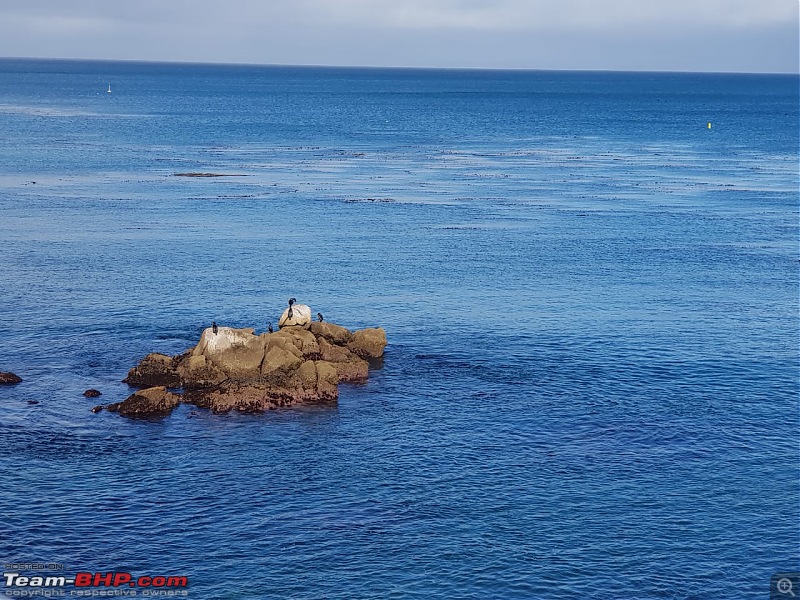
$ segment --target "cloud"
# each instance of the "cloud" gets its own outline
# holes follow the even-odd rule
[[[284,22],[345,25],[403,29],[438,28],[473,30],[616,30],[639,26],[681,26],[750,27],[797,22],[797,3],[786,0],[558,0],[296,0],[290,1],[228,0],[224,3],[210,0],[140,0],[129,4],[96,0],[4,0],[0,14],[16,16],[18,24],[28,14],[33,29],[50,19],[55,29],[73,19],[76,29],[80,29],[83,20],[114,21],[125,24],[168,22],[178,25],[182,23],[199,24],[212,28],[219,24],[238,24],[244,27],[258,25],[269,28]]]
[[[582,30],[619,30],[637,26],[668,26],[683,25],[687,27],[711,26],[729,28],[749,27],[795,21],[797,9],[785,0],[673,0],[617,0],[607,2],[587,0],[423,0],[317,0],[305,3],[342,23],[361,23],[393,28],[434,28],[500,30]]]
[[[220,62],[514,68],[724,70],[798,71],[798,4],[789,0],[454,0],[226,0],[143,0],[127,3],[100,0],[4,0],[0,6],[0,56],[69,57]]]

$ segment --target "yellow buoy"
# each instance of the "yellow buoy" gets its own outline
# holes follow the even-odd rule
[[[707,127],[709,129],[713,128],[712,127],[712,123],[710,122],[708,122]]]

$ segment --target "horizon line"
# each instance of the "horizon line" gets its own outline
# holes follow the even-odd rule
[[[737,71],[731,70],[719,71],[697,70],[656,69],[570,68],[502,67],[459,67],[392,65],[349,65],[306,63],[293,64],[281,63],[172,60],[63,57],[7,56],[0,56],[0,61],[16,60],[31,61],[97,62],[104,63],[123,63],[167,65],[248,67],[281,68],[308,68],[394,70],[403,70],[483,72],[564,72],[587,73],[649,73],[672,74],[730,74],[753,75],[779,75],[800,76],[800,71]]]

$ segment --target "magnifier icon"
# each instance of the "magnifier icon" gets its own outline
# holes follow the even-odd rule
[[[788,594],[795,598],[796,595],[793,591],[793,584],[789,578],[784,577],[778,580],[776,586],[778,591],[782,594]]]

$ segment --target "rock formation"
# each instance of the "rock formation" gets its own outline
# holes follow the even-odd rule
[[[137,391],[122,402],[108,405],[106,409],[112,412],[118,412],[124,416],[163,416],[169,414],[181,401],[180,395],[168,392],[166,387],[162,386],[157,386]]]
[[[0,372],[0,385],[11,385],[16,384],[22,382],[21,378],[15,374],[11,372]]]
[[[175,370],[175,362],[173,357],[157,353],[150,353],[139,364],[138,366],[130,370],[123,382],[133,386],[141,387],[146,386],[157,386],[176,387],[180,386],[180,380]]]
[[[280,407],[304,404],[335,403],[338,398],[338,383],[365,382],[368,378],[369,360],[381,357],[387,342],[383,328],[368,328],[353,332],[336,324],[327,322],[311,322],[310,318],[304,326],[283,325],[278,332],[257,334],[253,329],[237,329],[219,326],[216,333],[210,328],[205,329],[195,347],[180,355],[174,357],[156,353],[146,355],[123,381],[134,387],[148,388],[135,393],[122,402],[110,405],[106,409],[127,416],[166,415],[182,401],[220,413],[235,410],[246,412],[259,412]],[[182,395],[171,393],[167,388],[184,390]],[[294,305],[295,314],[302,305]]]

